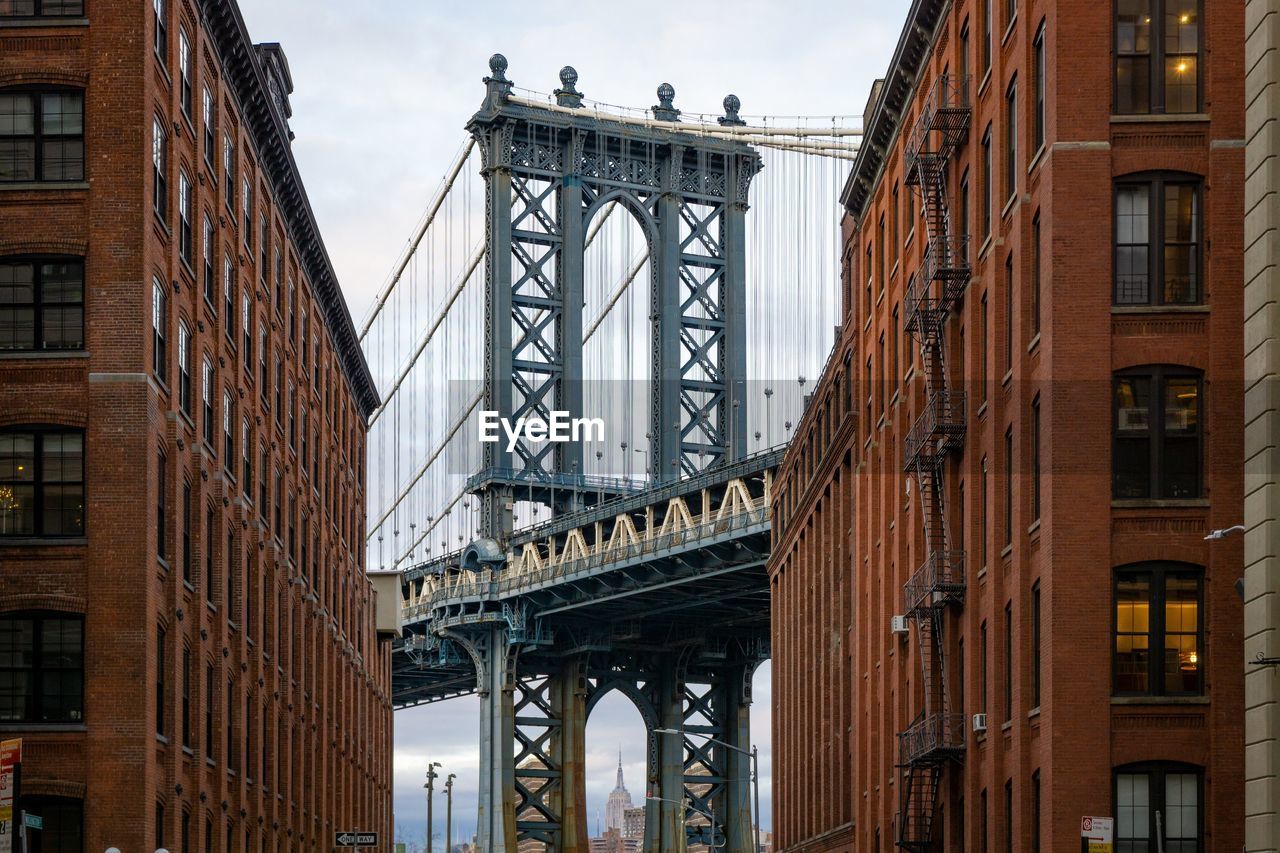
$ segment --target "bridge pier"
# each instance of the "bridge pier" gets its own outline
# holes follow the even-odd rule
[[[514,741],[515,725],[514,702],[514,660],[508,646],[505,627],[495,627],[487,630],[474,644],[476,663],[484,668],[477,675],[481,703],[480,716],[480,733],[479,792],[477,834],[480,849],[488,851],[516,851],[515,803],[509,794],[514,788]]]

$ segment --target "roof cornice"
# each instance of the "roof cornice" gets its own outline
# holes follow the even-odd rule
[[[243,124],[255,147],[263,172],[268,176],[302,266],[318,298],[340,362],[351,387],[361,416],[365,423],[381,401],[361,348],[355,327],[308,198],[290,144],[291,135],[284,116],[280,116],[269,94],[266,77],[235,0],[201,0],[201,11],[223,65],[223,71],[240,104]]]

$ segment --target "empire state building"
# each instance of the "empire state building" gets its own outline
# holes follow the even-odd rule
[[[619,751],[616,786],[609,795],[606,803],[605,814],[606,829],[615,829],[621,832],[624,827],[624,821],[626,810],[633,807],[631,796],[624,785],[621,751]]]

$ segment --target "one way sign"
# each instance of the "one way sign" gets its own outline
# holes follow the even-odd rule
[[[378,846],[378,833],[347,831],[335,833],[334,846],[340,848],[373,847]]]

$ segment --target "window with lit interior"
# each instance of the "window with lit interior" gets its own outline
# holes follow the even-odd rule
[[[84,535],[84,431],[54,428],[19,427],[0,430],[0,537],[71,537]]]
[[[1158,113],[1181,114],[1200,112],[1201,107],[1202,54],[1201,0],[1117,0],[1115,7],[1115,46],[1114,101],[1116,114],[1139,114]]]
[[[1143,563],[1115,570],[1113,692],[1119,696],[1196,696],[1204,693],[1203,626],[1203,570],[1196,566],[1178,563]]]

